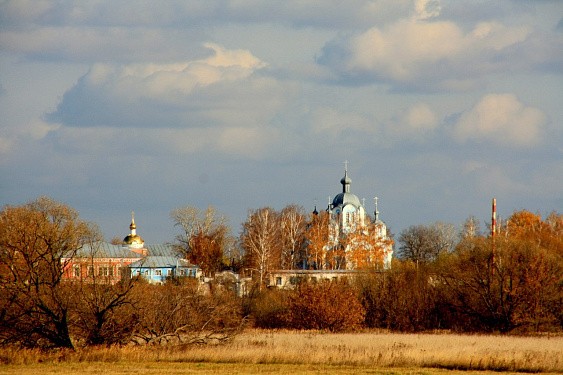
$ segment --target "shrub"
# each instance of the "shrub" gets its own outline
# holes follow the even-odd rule
[[[359,328],[364,320],[365,311],[361,304],[358,300],[355,292],[347,283],[326,281],[318,284],[306,283],[302,283],[293,291],[289,292],[288,297],[288,309],[286,319],[288,327],[298,329],[308,329],[327,330],[333,332],[352,330]]]

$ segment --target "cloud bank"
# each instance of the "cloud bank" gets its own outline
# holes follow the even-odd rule
[[[292,1],[282,2],[250,1],[89,2],[8,0],[0,3],[0,151],[0,193],[3,204],[16,204],[46,194],[75,206],[85,218],[99,223],[108,239],[127,230],[130,210],[136,210],[140,232],[149,243],[168,241],[175,237],[167,213],[178,206],[193,205],[204,208],[210,203],[231,218],[236,232],[248,209],[297,203],[311,209],[340,191],[344,160],[348,160],[355,193],[369,203],[377,194],[383,218],[395,234],[409,225],[437,221],[460,223],[471,214],[487,220],[490,198],[495,195],[505,213],[523,208],[544,212],[563,206],[562,129],[563,43],[559,2],[415,0]]]

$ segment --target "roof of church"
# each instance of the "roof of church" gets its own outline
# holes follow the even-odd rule
[[[350,192],[350,187],[352,180],[348,175],[346,169],[344,176],[340,181],[343,187],[342,193],[335,196],[332,203],[333,207],[344,206],[348,204],[351,204],[357,208],[361,207],[360,199],[354,194]]]
[[[130,226],[131,233],[128,235],[123,239],[123,243],[127,245],[136,245],[141,246],[145,243],[141,236],[137,235],[136,232],[136,226],[134,218],[134,212],[131,213],[132,217],[132,218]]]
[[[123,243],[128,245],[135,244],[143,244],[144,242],[144,241],[140,236],[135,234],[136,235],[129,234],[124,238]]]
[[[333,207],[344,206],[348,204],[352,204],[353,205],[357,208],[361,206],[360,200],[359,199],[355,194],[351,193],[341,193],[336,196],[335,197],[333,201]]]

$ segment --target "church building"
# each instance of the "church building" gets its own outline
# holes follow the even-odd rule
[[[342,188],[342,192],[336,195],[333,200],[328,203],[327,211],[329,218],[329,230],[327,246],[327,253],[335,253],[337,257],[342,257],[338,268],[351,270],[356,269],[386,269],[390,267],[393,250],[393,240],[388,237],[386,224],[379,218],[378,203],[378,198],[374,197],[374,214],[373,219],[368,215],[363,203],[350,189],[352,181],[348,174],[346,162],[344,176],[340,181]]]

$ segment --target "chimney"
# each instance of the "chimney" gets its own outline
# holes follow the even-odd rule
[[[494,237],[496,232],[496,198],[493,198],[492,201],[492,213],[491,232],[491,236]]]

